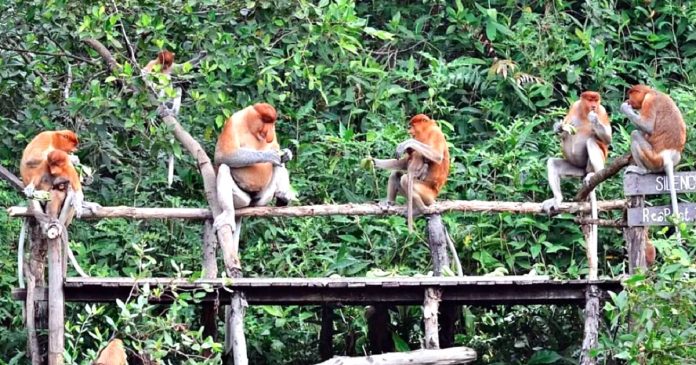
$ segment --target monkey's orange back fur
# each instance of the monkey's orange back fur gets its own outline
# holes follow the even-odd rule
[[[427,116],[423,114],[418,114],[411,119],[410,124],[413,130],[413,138],[420,142],[426,144],[443,153],[443,160],[439,163],[431,162],[430,160],[427,177],[421,181],[430,186],[437,195],[445,184],[449,174],[450,161],[448,147],[444,134],[436,123]]]

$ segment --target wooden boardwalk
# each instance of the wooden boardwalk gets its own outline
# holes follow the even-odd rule
[[[317,305],[331,303],[358,305],[377,303],[422,305],[425,288],[439,288],[443,290],[442,301],[473,305],[514,304],[585,304],[585,292],[589,284],[596,285],[601,289],[617,292],[622,289],[619,279],[601,280],[551,280],[544,276],[472,276],[467,277],[399,277],[377,278],[251,278],[229,279],[202,279],[194,281],[183,279],[159,278],[136,279],[128,278],[67,278],[64,286],[65,300],[71,302],[112,302],[118,299],[124,300],[137,293],[144,286],[164,288],[162,296],[149,298],[153,302],[169,303],[173,298],[171,291],[208,291],[203,301],[219,300],[223,304],[229,302],[231,291],[243,290],[249,305]],[[24,300],[26,294],[25,290],[15,289],[12,294],[15,299]],[[37,300],[46,300],[47,293],[45,288],[37,288]]]

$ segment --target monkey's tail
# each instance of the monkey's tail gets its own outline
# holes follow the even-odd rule
[[[455,245],[447,230],[447,229],[443,222],[443,229],[446,237],[447,243],[452,255],[454,261],[458,276],[464,276],[463,271],[462,265],[457,253]]]
[[[407,180],[407,220],[408,228],[409,232],[413,232],[413,224],[414,226],[413,217],[413,174],[409,172]]]
[[[175,159],[173,154],[169,154],[168,165],[167,186],[169,189],[172,186],[174,177],[174,165]]]
[[[590,272],[590,279],[597,279],[597,248],[598,232],[598,228],[597,224],[591,224],[590,233],[588,238],[587,247],[588,264]],[[598,210],[595,190],[593,189],[590,193],[591,217],[594,221],[598,219]]]
[[[27,229],[27,218],[23,218],[18,243],[18,250],[17,257],[18,273],[19,288],[24,289],[25,288],[24,275],[24,267],[25,245]]]
[[[669,156],[663,156],[663,160],[664,170],[666,171],[669,181],[671,201],[672,211],[672,215],[679,218],[678,202],[677,197],[675,185],[674,174],[674,165],[673,160],[671,155]],[[675,225],[675,236],[680,244],[681,242],[681,234],[679,228]]]

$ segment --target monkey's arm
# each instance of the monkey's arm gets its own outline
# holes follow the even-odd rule
[[[410,148],[414,150],[422,155],[427,159],[436,163],[441,163],[444,157],[442,152],[436,150],[430,146],[414,139],[409,139],[397,145],[396,154],[398,159]]]
[[[191,65],[192,69],[193,68],[197,67],[203,59],[207,56],[207,52],[206,51],[202,51],[192,59],[186,62]],[[173,74],[177,74],[181,72],[185,63],[180,64],[176,63],[172,65],[172,72]]]
[[[408,157],[401,159],[373,159],[374,166],[381,169],[392,170],[406,170],[408,165]]]
[[[631,122],[640,130],[645,133],[652,134],[654,130],[655,118],[655,114],[646,104],[647,99],[643,104],[641,111],[641,114],[637,113],[626,101],[622,104],[620,109],[622,113],[626,115]]]
[[[588,119],[591,121],[594,133],[597,138],[598,139],[608,145],[612,143],[612,130],[608,120],[608,116],[605,114],[598,114],[591,110],[588,114]]]
[[[215,163],[220,164],[225,164],[231,168],[236,168],[248,166],[259,163],[271,163],[276,166],[282,165],[281,158],[281,151],[269,150],[259,151],[247,148],[240,148],[231,154],[224,155],[222,154],[216,154],[215,159]]]

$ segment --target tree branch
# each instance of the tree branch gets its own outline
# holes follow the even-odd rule
[[[15,52],[22,54],[28,54],[43,55],[57,57],[65,57],[70,58],[84,62],[93,65],[97,65],[93,61],[77,56],[64,52],[53,53],[53,52],[36,51],[19,48],[8,47],[0,45],[0,50],[3,50]]]
[[[589,179],[588,183],[583,185],[579,192],[575,195],[575,201],[584,201],[590,193],[597,185],[618,173],[623,168],[630,164],[632,160],[631,154],[626,154],[615,160],[609,165],[595,174]]]
[[[8,182],[10,186],[16,190],[21,193],[23,193],[24,185],[20,179],[15,175],[4,167],[0,165],[0,178]]]
[[[106,63],[108,68],[112,73],[120,69],[120,65],[116,61],[111,53],[102,43],[95,39],[88,38],[82,41],[91,47],[91,48],[95,50]]]

